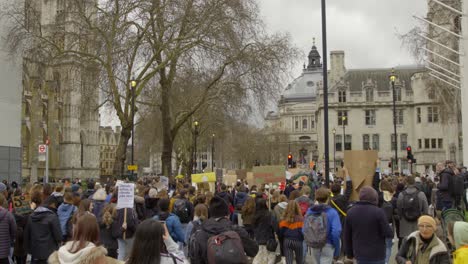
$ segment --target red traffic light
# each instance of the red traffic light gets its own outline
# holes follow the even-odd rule
[[[405,149],[409,152],[413,151],[411,150],[413,149],[409,146]]]
[[[288,159],[292,159],[292,155],[290,153],[288,156]]]

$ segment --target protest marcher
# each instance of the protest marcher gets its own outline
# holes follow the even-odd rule
[[[310,196],[311,190],[309,186],[303,186],[301,190],[301,196],[295,199],[295,200],[298,204],[301,210],[302,215],[304,216],[309,208],[313,203],[313,202],[310,198]]]
[[[125,260],[127,257],[133,242],[133,236],[137,226],[138,222],[137,218],[136,213],[133,208],[117,208],[117,214],[114,220],[115,224],[112,225],[112,233],[113,237],[117,238],[118,246],[118,260]],[[126,222],[124,222],[125,214],[126,216]]]
[[[118,258],[117,249],[118,251],[118,245],[117,238],[114,237],[112,233],[113,228],[118,228],[118,226],[112,226],[117,224],[115,220],[117,214],[116,205],[111,203],[112,204],[107,204],[104,208],[102,212],[101,222],[98,222],[100,230],[100,242],[107,250],[109,256],[116,259]]]
[[[437,163],[436,168],[437,174],[440,182],[437,186],[438,189],[437,194],[437,200],[438,198],[437,205],[438,205],[437,210],[444,211],[444,210],[452,208],[454,205],[454,201],[450,192],[449,191],[450,178],[454,177],[454,173],[453,170],[442,163]]]
[[[62,240],[62,237],[60,225],[56,211],[57,202],[54,197],[49,197],[44,203],[36,208],[29,218],[25,230],[24,242],[26,251],[31,255],[31,264],[43,264],[47,263],[47,259],[51,255],[53,251],[57,250]],[[35,198],[37,202],[41,201],[37,198]]]
[[[254,230],[255,212],[256,202],[255,204],[255,199],[251,197],[248,197],[241,211],[242,224],[247,232],[251,238],[254,238]]]
[[[210,202],[209,207],[209,212],[210,218],[206,220],[198,230],[193,230],[188,255],[189,255],[191,264],[208,264],[208,247],[212,245],[206,241],[214,241],[209,239],[228,234],[231,238],[223,241],[229,241],[231,245],[239,245],[238,242],[241,242],[242,248],[237,247],[237,246],[233,248],[231,253],[236,255],[236,259],[244,259],[246,255],[250,257],[256,257],[258,250],[258,246],[256,242],[250,238],[247,232],[242,228],[232,225],[228,218],[229,214],[229,210],[228,206],[224,200],[218,197],[213,197]],[[232,233],[226,233],[233,230],[237,235],[238,239],[234,238]],[[243,253],[238,251],[242,249]]]
[[[173,213],[169,213],[169,208],[170,200],[166,199],[161,199],[158,204],[159,206],[159,211],[158,215],[154,216],[153,219],[160,221],[165,221],[165,224],[173,240],[176,242],[184,243],[184,239],[185,237],[179,217]]]
[[[106,257],[107,251],[104,247],[98,246],[99,240],[99,228],[95,215],[88,213],[83,215],[79,218],[75,228],[72,240],[67,242],[50,256],[48,260],[48,264],[116,264],[121,262],[111,258]]]
[[[72,236],[72,221],[74,214],[78,211],[77,207],[73,204],[73,194],[70,192],[65,192],[64,196],[63,197],[63,202],[58,208],[57,213],[60,224],[60,226],[62,234],[62,241],[68,241]]]
[[[276,248],[272,251],[268,250],[267,246],[271,241],[275,240],[275,228],[273,227],[274,221],[272,214],[270,213],[268,209],[266,200],[262,198],[258,198],[256,202],[254,221],[254,236],[256,241],[259,246],[259,251],[253,260],[253,264],[273,264],[276,258],[275,254]]]
[[[392,238],[393,235],[385,214],[378,206],[378,195],[376,189],[366,186],[361,188],[359,195],[359,200],[348,210],[344,230],[344,240],[345,254],[348,259],[355,259],[358,264],[365,264],[369,263],[376,264],[384,264],[386,253],[386,238]]]
[[[302,213],[298,204],[294,201],[289,201],[287,207],[279,224],[278,239],[282,242],[279,246],[283,248],[285,259],[287,264],[292,264],[295,259],[297,263],[302,263],[304,255],[303,248],[303,242],[304,238],[303,235],[302,230],[304,219]]]
[[[148,195],[145,199],[145,204],[146,210],[145,208],[146,219],[154,217],[158,212],[158,202],[159,200],[158,193],[157,189],[153,188],[151,188],[148,193]]]
[[[400,232],[399,237],[405,238],[415,230],[417,230],[417,221],[420,216],[428,213],[428,205],[425,194],[419,190],[414,186],[415,180],[413,176],[407,176],[406,178],[407,188],[399,194],[397,202],[397,207],[400,223]]]
[[[463,264],[468,263],[468,223],[459,221],[455,222],[449,222],[447,228],[448,238],[455,250],[453,254],[453,264]]]
[[[400,264],[449,264],[450,262],[448,250],[445,245],[435,234],[437,228],[435,220],[431,216],[423,215],[417,220],[417,231],[412,232],[408,237],[406,237],[396,257],[397,263]]]
[[[185,263],[184,253],[178,250],[178,246],[172,239],[165,225],[153,219],[147,219],[140,223],[136,231],[133,246],[129,254],[129,258],[126,264],[151,264],[155,263],[164,264],[180,264]]]
[[[194,218],[187,226],[187,228],[185,234],[185,238],[184,240],[186,245],[188,245],[190,236],[191,236],[194,226],[196,226],[195,229],[197,229],[197,227],[202,225],[203,221],[204,221],[209,218],[208,217],[208,208],[203,204],[197,204],[199,205],[195,206],[195,211]]]
[[[106,198],[106,194],[105,189],[101,188],[98,188],[92,196],[92,211],[91,211],[96,217],[99,224],[101,222],[102,214],[103,209],[106,204],[105,200]]]
[[[6,199],[2,193],[0,193],[0,235],[1,239],[0,240],[0,264],[9,264],[9,258],[11,257],[10,252],[11,247],[14,243],[16,236],[16,232],[17,226],[14,217],[7,209],[2,206]]]

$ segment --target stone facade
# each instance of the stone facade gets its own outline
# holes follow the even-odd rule
[[[50,143],[49,148],[49,177],[54,178],[72,177],[87,178],[95,178],[99,176],[99,117],[98,108],[99,92],[96,87],[97,79],[97,70],[91,65],[85,65],[76,61],[71,57],[46,63],[32,52],[23,57],[23,91],[21,140],[22,144],[22,176],[35,181],[44,175],[45,163],[38,160],[38,145],[49,139]],[[60,0],[50,1],[33,1],[27,0],[27,5],[34,9],[37,13],[32,12],[41,18],[38,22],[42,31],[45,36],[52,34],[59,23],[73,19],[73,15],[65,1]],[[66,45],[72,42],[64,35],[61,44]]]
[[[331,51],[329,98],[330,167],[340,164],[343,157],[343,147],[354,150],[377,149],[384,168],[394,156],[393,143],[393,96],[391,83],[389,79],[391,68],[372,69],[346,69],[344,61],[345,57],[344,51]],[[417,66],[394,67],[398,77],[395,83],[397,118],[397,150],[400,170],[405,171],[409,170],[409,165],[406,159],[406,147],[411,145],[417,164],[412,167],[421,173],[431,168],[439,161],[448,159],[460,161],[458,125],[443,123],[439,115],[439,106],[435,102],[435,94],[427,90],[425,84],[427,77],[425,68]],[[270,129],[280,130],[288,134],[291,153],[298,164],[307,165],[311,160],[323,167],[324,152],[323,133],[323,93],[322,70],[321,65],[317,68],[304,67],[303,73],[287,87],[278,104],[278,111],[269,113],[266,119],[266,126]],[[317,50],[314,45],[311,53]]]
[[[120,135],[120,127],[117,127],[115,132],[112,127],[103,127],[101,126],[99,130],[100,159],[100,176],[113,176],[113,170],[115,162],[115,154],[118,146]]]

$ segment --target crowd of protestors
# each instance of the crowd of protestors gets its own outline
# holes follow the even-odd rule
[[[446,210],[462,210],[467,200],[457,189],[461,178],[468,182],[465,171],[456,168],[452,162],[438,163],[435,177],[419,176],[382,175],[377,162],[373,185],[360,187],[357,201],[350,201],[353,185],[347,169],[343,168],[343,177],[336,176],[328,189],[324,186],[321,178],[314,174],[305,182],[291,179],[283,191],[270,185],[249,186],[246,181],[238,181],[235,186],[218,185],[215,192],[197,190],[193,186],[179,182],[170,188],[160,188],[157,178],[142,178],[135,183],[135,199],[133,208],[118,208],[118,185],[115,180],[100,184],[92,180],[68,182],[19,185],[15,183],[0,183],[0,263],[102,264],[107,263],[147,264],[158,263],[226,264],[233,263],[273,264],[336,263],[381,264],[393,262],[404,264],[468,263],[468,223],[463,221],[444,222],[443,215]],[[30,213],[17,212],[12,203],[15,196],[30,198]]]

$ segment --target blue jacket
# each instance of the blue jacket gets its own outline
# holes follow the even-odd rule
[[[175,242],[179,242],[184,243],[185,236],[183,231],[181,222],[180,221],[178,216],[172,213],[162,212],[161,213],[153,217],[154,220],[159,220],[166,221],[166,225],[169,232],[169,233]]]
[[[307,219],[308,215],[320,213],[325,210],[327,216],[328,228],[327,239],[327,243],[332,245],[334,248],[334,256],[336,257],[340,255],[340,244],[341,234],[342,228],[340,218],[337,211],[329,206],[324,204],[317,204],[319,205],[314,205],[310,208],[308,210],[304,219]]]
[[[242,192],[238,192],[235,197],[234,200],[234,207],[239,210],[244,204],[248,197],[247,193]]]
[[[62,234],[62,236],[70,236],[72,235],[67,233],[67,223],[69,219],[73,216],[77,209],[77,207],[71,204],[66,203],[62,203],[57,209],[57,213],[59,221]]]

